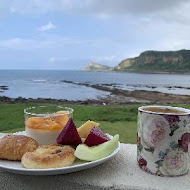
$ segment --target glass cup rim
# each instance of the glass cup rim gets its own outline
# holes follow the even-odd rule
[[[167,106],[153,105],[150,105],[146,106],[142,106],[138,108],[138,111],[145,113],[159,115],[174,115],[185,116],[190,115],[190,110],[185,108],[179,107]],[[153,107],[158,108],[166,108],[174,110],[177,110],[185,112],[186,113],[173,113],[157,112],[146,110],[143,109],[145,108],[155,108]]]
[[[74,110],[74,109],[71,108],[66,106],[56,105],[46,105],[44,106],[34,106],[28,107],[24,109],[24,114],[26,115],[35,116],[39,116],[39,117],[43,116],[52,115],[56,115],[56,113],[35,113],[28,110],[32,110],[38,108],[43,108],[48,107],[46,108],[51,107],[59,107],[63,109],[63,111],[69,111],[69,113],[62,113],[58,115],[64,115],[73,114]]]

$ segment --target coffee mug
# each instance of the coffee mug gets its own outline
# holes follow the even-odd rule
[[[138,122],[137,145],[137,157],[138,165],[144,170],[149,173],[161,176],[180,176],[188,173],[190,166],[190,110],[182,108],[166,106],[143,106],[138,109]]]

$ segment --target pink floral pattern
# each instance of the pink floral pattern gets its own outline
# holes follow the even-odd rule
[[[164,116],[169,123],[170,127],[171,127],[178,124],[179,120],[180,122],[179,116],[175,115],[164,115]]]
[[[183,175],[187,173],[189,169],[190,161],[188,150],[190,150],[190,119],[189,115],[183,116],[185,115],[178,116],[176,115],[158,114],[139,112],[138,119],[137,149],[137,158],[139,167],[146,171],[156,175],[165,176],[178,176]]]
[[[163,164],[159,166],[159,171],[160,169],[161,174],[166,175],[172,175],[170,174],[180,175],[186,173],[187,173],[188,163],[188,156],[185,152],[176,150],[178,151],[172,151],[168,153],[162,163]]]
[[[144,147],[149,149],[149,148],[153,149],[157,147],[163,146],[163,145],[166,141],[168,136],[170,133],[171,132],[170,127],[167,121],[164,117],[157,115],[159,116],[156,116],[152,114],[142,114],[141,121],[140,123],[139,121],[139,136],[141,139],[141,143]],[[145,126],[147,127],[144,127]]]
[[[190,133],[184,133],[181,137],[181,138],[179,141],[178,139],[179,147],[183,148],[185,152],[188,152],[188,147],[190,143]]]
[[[147,162],[144,158],[140,157],[142,158],[139,158],[138,163],[140,168],[141,168],[147,172],[150,172],[149,168],[147,166]]]
[[[156,148],[158,146],[160,142],[164,140],[166,135],[166,130],[165,132],[164,126],[165,126],[163,121],[157,121],[155,122],[156,128],[153,132],[152,130],[151,139],[152,145],[153,143]]]
[[[138,161],[140,167],[142,168],[142,167],[147,165],[147,161],[143,158],[141,157]]]

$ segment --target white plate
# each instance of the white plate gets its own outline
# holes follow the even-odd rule
[[[81,161],[77,159],[72,166],[65,167],[59,168],[40,169],[27,169],[23,167],[20,161],[14,161],[0,160],[0,169],[8,171],[14,173],[22,174],[27,175],[52,175],[65,174],[83,170],[99,165],[105,162],[110,159],[119,152],[120,148],[120,143],[118,143],[118,148],[108,156],[99,160],[89,162]],[[19,134],[23,134],[23,132],[19,132]]]

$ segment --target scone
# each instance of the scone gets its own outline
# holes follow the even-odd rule
[[[31,152],[37,149],[38,145],[38,143],[33,139],[29,137],[22,135],[7,135],[1,138],[0,139],[0,159],[15,160],[21,160],[22,156],[27,152]]]
[[[28,152],[23,155],[21,162],[23,165],[25,167],[29,169],[39,169],[54,168],[58,168],[62,167],[69,166],[73,163],[76,157],[74,155],[75,149],[69,146],[63,146],[55,144],[51,144],[47,145],[42,145],[37,148],[34,152]]]

